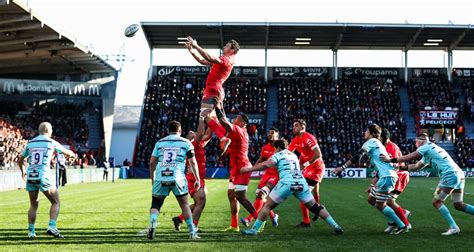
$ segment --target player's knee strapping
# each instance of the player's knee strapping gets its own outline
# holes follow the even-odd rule
[[[270,189],[266,186],[265,186],[261,188],[256,190],[256,196],[258,197],[260,193],[262,194],[261,197],[262,199],[266,198],[269,194],[270,193]]]
[[[165,199],[161,198],[152,197],[152,200],[151,209],[157,209],[159,212],[164,202],[164,200]]]
[[[200,117],[203,117],[209,114],[212,110],[211,108],[203,107],[201,107],[200,112]]]
[[[451,196],[453,202],[455,203],[459,202],[463,202],[463,193],[452,193]]]
[[[326,208],[322,205],[318,205],[320,204],[316,203],[311,207],[309,208],[309,212],[310,211],[315,214],[315,215],[312,220],[315,221],[319,218],[320,211],[321,211]]]
[[[440,193],[435,192],[434,195],[434,199],[444,202],[447,198],[450,195],[443,191],[438,192]],[[454,201],[454,198],[453,201],[455,202],[457,201]]]

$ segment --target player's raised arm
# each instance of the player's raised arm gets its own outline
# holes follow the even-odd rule
[[[210,62],[200,57],[193,48],[191,44],[192,43],[187,42],[184,46],[187,48],[190,53],[194,58],[196,61],[203,65],[213,65]]]
[[[212,64],[214,63],[216,64],[220,64],[221,62],[221,60],[217,57],[211,55],[201,47],[198,45],[197,41],[190,36],[187,37],[187,42],[191,44],[191,46],[197,50],[200,55],[204,58],[204,60]]]
[[[259,171],[264,170],[271,167],[275,167],[276,166],[276,162],[272,159],[269,159],[269,160],[257,164],[252,167],[249,167],[243,168],[239,171],[242,173],[245,173],[255,171]]]

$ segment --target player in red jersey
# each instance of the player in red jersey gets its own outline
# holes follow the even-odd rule
[[[248,155],[249,138],[246,127],[249,121],[248,117],[245,114],[241,113],[233,120],[232,125],[226,118],[222,109],[218,107],[215,108],[217,118],[219,119],[220,124],[214,120],[207,114],[205,118],[208,125],[214,131],[221,131],[223,127],[231,140],[231,143],[228,150],[230,161],[230,177],[228,189],[228,197],[231,209],[231,226],[224,231],[239,231],[238,221],[239,207],[240,209],[239,203],[243,205],[246,210],[256,218],[258,216],[252,204],[247,197],[246,193],[248,185],[250,181],[250,173],[241,174],[239,169],[246,167],[251,167],[252,165],[249,160]]]
[[[266,170],[259,183],[256,192],[256,198],[253,206],[256,210],[257,214],[263,206],[266,201],[266,198],[279,181],[279,176],[278,172],[275,167]],[[279,130],[273,127],[268,130],[267,136],[267,141],[266,145],[262,147],[261,154],[260,158],[257,160],[256,164],[263,162],[267,160],[274,154],[275,150],[273,146],[273,142],[279,139]],[[272,209],[269,213],[273,226],[278,226],[278,214],[275,214]],[[253,215],[249,214],[246,218],[241,218],[242,225],[248,226],[253,219]]]
[[[396,200],[406,187],[409,181],[409,171],[402,171],[398,169],[397,171],[398,179],[395,185],[395,189],[390,193],[391,195],[386,204],[393,209],[396,214],[405,225],[411,230],[411,225],[407,219],[410,214],[410,211],[403,209],[400,205],[396,203]],[[382,140],[382,144],[386,147],[387,152],[390,156],[390,158],[397,158],[402,156],[400,149],[395,143],[390,140],[390,133],[387,128],[383,128],[381,136]],[[390,222],[384,232],[389,233],[396,228],[395,223]],[[371,186],[367,192],[372,193],[373,186],[377,183],[378,179],[377,175],[372,181]],[[402,164],[392,164],[397,168]],[[373,202],[369,201],[370,204],[375,205],[375,197]]]
[[[203,117],[203,113],[208,110],[213,112],[216,107],[221,107],[225,96],[223,85],[224,83],[230,75],[232,71],[234,63],[234,57],[238,52],[240,48],[239,44],[235,40],[231,40],[223,47],[223,55],[217,57],[211,55],[201,47],[198,44],[196,40],[189,36],[185,45],[193,57],[202,65],[211,65],[211,69],[207,77],[204,91],[201,103],[201,117]],[[230,140],[223,135],[218,131],[214,132],[220,141],[220,146],[223,155],[230,144]],[[197,53],[192,49],[196,49]]]
[[[196,189],[195,187],[189,187],[189,195],[194,199],[194,204],[190,205],[192,212],[193,222],[196,227],[198,227],[198,223],[201,215],[205,206],[206,200],[206,195],[205,182],[204,178],[206,173],[206,152],[205,147],[211,138],[212,132],[204,129],[204,123],[201,123],[198,129],[197,133],[190,131],[187,135],[187,137],[191,142],[193,144],[200,177],[200,188]],[[183,214],[172,218],[176,231],[180,231],[182,223],[184,219]],[[186,179],[189,186],[195,184],[196,178],[189,168],[186,174]]]
[[[302,119],[296,119],[293,124],[293,131],[294,137],[291,142],[288,149],[292,152],[296,150],[301,154],[299,159],[301,167],[303,170],[303,175],[312,191],[312,193],[316,202],[320,203],[319,189],[319,185],[322,181],[325,170],[325,166],[322,157],[321,151],[316,138],[306,131],[306,122]],[[309,211],[304,204],[300,202],[300,206],[304,220],[296,227],[310,227]]]

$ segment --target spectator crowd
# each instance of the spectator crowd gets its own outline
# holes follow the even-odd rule
[[[412,112],[415,113],[421,110],[425,109],[425,107],[431,107],[432,110],[443,110],[447,107],[455,108],[455,107],[459,108],[460,103],[457,103],[457,95],[454,91],[451,83],[446,80],[448,79],[430,77],[432,78],[417,78],[411,79],[408,83],[408,88],[409,96]]]
[[[463,138],[461,139],[460,139],[456,142],[455,151],[458,162],[458,165],[463,168],[464,167],[474,167],[474,140],[469,138]]]
[[[391,79],[372,78],[354,79],[345,78],[339,81],[334,81],[324,78],[292,77],[281,77],[273,80],[274,84],[278,85],[278,91],[279,112],[278,121],[273,124],[283,130],[283,135],[288,139],[292,138],[291,130],[294,119],[301,118],[305,119],[308,125],[306,130],[317,137],[326,167],[334,167],[342,165],[353,152],[358,151],[364,142],[363,135],[368,124],[376,123],[390,130],[392,140],[397,143],[401,143],[405,138],[406,129],[398,92],[399,82]]]
[[[26,145],[27,141],[35,137],[38,133],[38,126],[41,122],[46,121],[50,122],[53,127],[53,138],[62,144],[67,145],[74,151],[87,148],[87,144],[89,132],[84,113],[98,110],[88,101],[81,103],[69,103],[47,102],[41,103],[37,101],[32,103],[10,100],[10,101],[0,101],[0,167],[12,167],[16,166],[19,155]],[[91,159],[95,159],[96,152],[87,151],[87,161],[68,159],[66,161],[66,165],[74,165],[84,167],[80,164],[87,164]]]

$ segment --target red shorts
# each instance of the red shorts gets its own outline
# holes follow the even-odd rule
[[[248,185],[250,181],[250,178],[251,174],[249,171],[248,173],[232,175],[230,177],[230,182],[231,182],[235,185]]]
[[[272,184],[274,186],[278,183],[279,179],[278,173],[277,175],[270,173],[265,172],[260,181],[258,185],[258,189],[260,189],[262,188],[268,183]]]
[[[304,178],[313,180],[319,183],[321,183],[324,175],[325,170],[325,166],[321,166],[317,164],[311,164],[303,170],[303,176]]]
[[[403,192],[409,182],[410,177],[408,171],[397,171],[398,179],[395,185],[394,191]]]
[[[196,180],[194,175],[192,174],[186,174],[186,177],[188,185],[188,193],[190,194],[191,198],[197,190],[199,190],[194,187],[194,184]],[[200,177],[200,188],[205,188],[205,182],[204,177]]]

